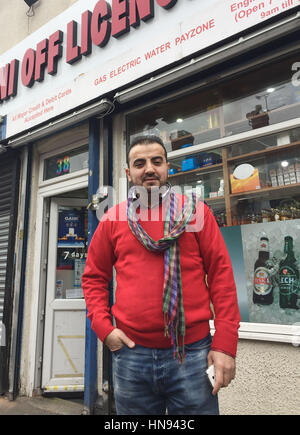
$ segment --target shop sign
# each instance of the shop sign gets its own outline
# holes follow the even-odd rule
[[[106,0],[98,0],[93,11],[87,10],[82,13],[80,25],[75,19],[68,22],[66,32],[59,30],[38,42],[34,48],[28,47],[21,61],[15,58],[0,69],[0,102],[16,96],[18,91],[19,69],[22,86],[31,88],[35,82],[44,82],[45,72],[50,75],[57,75],[58,63],[63,56],[63,41],[66,40],[66,47],[65,62],[71,65],[81,60],[82,56],[86,56],[91,54],[93,46],[105,47],[111,37],[118,38],[125,33],[129,32],[131,27],[136,28],[140,25],[140,20],[146,21],[154,17],[154,5],[153,0],[112,0],[111,6]],[[156,0],[157,5],[168,10],[175,6],[178,0]],[[79,24],[81,29],[79,47]],[[55,99],[63,96],[55,95]]]
[[[186,0],[91,0],[87,9],[85,0],[78,0],[74,5],[9,51],[0,57],[0,114],[7,116],[6,138],[10,137],[117,89],[197,52],[299,5],[300,0],[245,0],[241,1],[205,0],[198,1]]]

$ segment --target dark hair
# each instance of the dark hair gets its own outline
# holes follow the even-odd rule
[[[127,151],[127,164],[129,167],[129,154],[132,148],[136,146],[137,145],[146,145],[150,144],[157,143],[161,145],[164,151],[166,161],[168,161],[167,156],[167,152],[164,144],[162,140],[159,136],[153,135],[141,135],[136,137],[132,140],[132,141]]]

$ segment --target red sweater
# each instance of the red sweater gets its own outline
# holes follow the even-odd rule
[[[130,230],[126,217],[126,201],[109,210],[98,226],[89,247],[86,266],[82,279],[82,285],[92,328],[102,342],[114,328],[109,307],[109,295],[108,286],[112,278],[112,270],[115,266],[117,284],[114,304],[111,310],[118,328],[137,344],[147,347],[156,348],[172,347],[169,339],[164,336],[164,323],[162,303],[163,297],[164,254],[152,252],[143,247]],[[236,289],[230,259],[223,239],[212,213],[206,205],[202,203],[202,229],[196,232],[185,232],[179,239],[184,311],[186,327],[185,343],[188,344],[204,338],[210,331],[209,320],[213,318],[210,302],[212,302],[215,315],[214,321],[215,333],[213,338],[212,349],[235,356],[236,352],[240,317],[237,300]],[[144,229],[153,239],[157,240],[163,237],[163,226],[164,206],[159,205],[159,220],[151,221],[145,219],[148,209],[142,210],[141,223]],[[199,215],[200,205],[196,210]],[[207,274],[207,286],[205,280]]]

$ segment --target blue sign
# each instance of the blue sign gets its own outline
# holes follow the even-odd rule
[[[85,247],[84,221],[84,214],[82,211],[74,210],[70,210],[66,211],[61,211],[59,214],[58,239],[58,247]]]

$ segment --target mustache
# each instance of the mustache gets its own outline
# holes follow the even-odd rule
[[[147,181],[149,179],[154,179],[159,180],[159,177],[157,175],[153,174],[154,175],[149,176],[151,175],[145,176],[143,177],[142,181]]]

